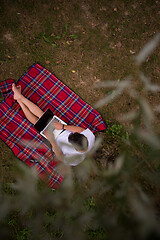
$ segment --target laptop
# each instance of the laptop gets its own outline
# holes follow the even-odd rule
[[[48,128],[48,130],[53,129],[53,125],[55,121],[57,121],[65,125],[68,125],[65,122],[55,115],[54,115],[50,109],[47,109],[41,117],[37,121],[34,125],[35,129],[44,137],[47,139],[46,135],[45,137],[45,132]],[[60,130],[54,129],[53,132],[55,138],[65,130],[62,129]]]

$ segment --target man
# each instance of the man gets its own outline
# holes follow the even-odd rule
[[[55,122],[54,124],[54,128],[57,129],[62,129],[66,130],[62,132],[55,140],[54,136],[52,132],[46,132],[46,135],[52,146],[54,152],[57,158],[58,159],[66,164],[68,164],[74,166],[78,165],[78,164],[84,160],[85,156],[85,154],[91,150],[93,146],[95,141],[95,137],[93,133],[88,129],[84,129],[84,128],[78,126],[68,125],[64,125],[59,122]],[[37,121],[44,113],[38,106],[26,98],[21,94],[21,87],[19,86],[16,87],[13,83],[12,88],[12,89],[14,93],[14,99],[18,102],[22,109],[27,119],[34,125]]]

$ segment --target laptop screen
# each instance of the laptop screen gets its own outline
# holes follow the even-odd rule
[[[37,119],[39,120],[34,124],[35,129],[39,132],[41,132],[47,125],[51,120],[52,119],[54,115],[50,109],[47,109],[41,117],[42,118]]]

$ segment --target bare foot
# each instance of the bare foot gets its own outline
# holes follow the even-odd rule
[[[17,86],[17,88],[13,82],[12,87],[12,89],[14,93],[14,99],[16,100],[20,100],[21,96],[22,96],[21,93],[21,86]]]

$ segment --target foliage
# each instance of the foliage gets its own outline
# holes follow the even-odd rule
[[[75,34],[68,34],[68,35],[67,37],[68,24],[65,24],[65,31],[61,34],[63,35],[57,35],[53,33],[48,37],[47,38],[44,32],[43,34],[43,38],[45,42],[49,43],[54,47],[58,46],[57,45],[57,40],[68,40],[65,42],[69,45],[70,45],[70,41],[72,41],[72,40],[77,38],[77,35]]]
[[[106,133],[111,135],[115,137],[119,137],[123,140],[124,139],[128,139],[129,135],[128,137],[128,132],[124,129],[123,125],[119,123],[114,123],[108,120],[106,120],[107,126],[107,128]]]
[[[159,41],[159,34],[134,58],[136,66],[130,66],[130,60],[128,56],[133,56],[144,40],[158,30],[158,22],[156,18],[159,1],[118,1],[103,1],[99,0],[78,2],[42,0],[38,1],[18,0],[3,0],[0,9],[1,30],[2,34],[0,51],[1,79],[8,77],[18,78],[33,62],[39,62],[44,66],[46,59],[53,63],[48,67],[56,72],[61,77],[65,71],[71,72],[72,69],[78,69],[72,80],[70,75],[65,74],[66,83],[74,82],[74,90],[78,91],[79,85],[79,78],[84,90],[81,95],[85,99],[90,95],[85,83],[88,78],[90,86],[92,78],[106,80],[101,87],[114,89],[96,105],[102,106],[113,101],[117,97],[126,93],[136,101],[136,109],[125,115],[121,121],[115,120],[108,123],[107,135],[125,140],[120,155],[113,164],[102,170],[97,165],[95,160],[91,157],[79,166],[73,169],[67,168],[68,173],[62,186],[56,191],[52,191],[38,181],[35,171],[31,172],[23,166],[19,166],[21,174],[17,174],[17,180],[14,185],[3,183],[0,195],[0,239],[112,239],[159,239],[159,213],[160,209],[159,200],[159,165],[160,148],[158,131],[159,125],[156,125],[156,116],[160,110],[160,106],[151,107],[146,100],[147,94],[157,94],[159,86],[154,83],[141,72],[142,65],[147,67],[154,78],[156,67],[158,72],[158,51],[149,58],[147,57]],[[70,49],[67,45],[76,37],[72,32],[77,33],[79,36]],[[130,128],[126,129],[122,126],[124,121],[130,122]],[[144,98],[137,90],[144,89]],[[136,89],[135,81],[141,84]],[[109,109],[104,116],[108,118]],[[4,164],[10,166],[5,158]],[[123,80],[122,75],[129,76]],[[132,73],[132,67],[137,70]],[[107,81],[109,80],[119,78],[115,81]],[[136,17],[137,21],[132,21]]]

